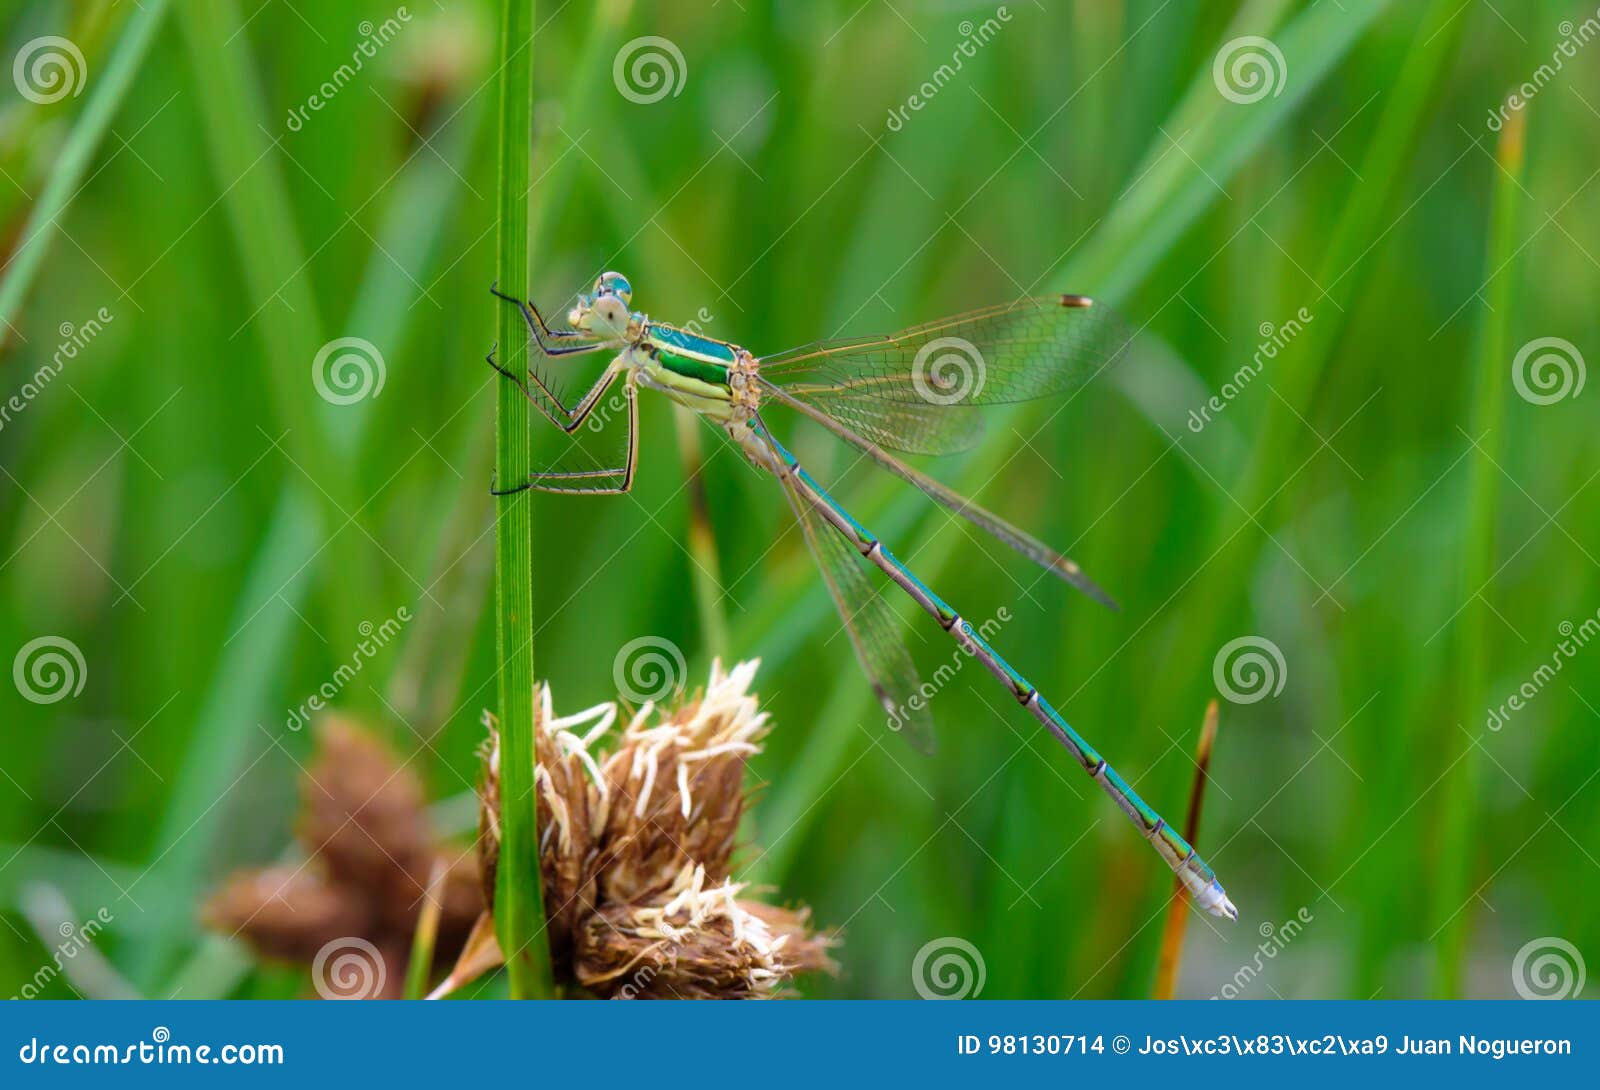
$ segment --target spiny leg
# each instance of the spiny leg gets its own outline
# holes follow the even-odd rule
[[[491,480],[491,495],[509,495],[530,489],[559,494],[618,495],[631,491],[636,467],[638,443],[636,381],[629,372],[624,380],[623,393],[626,403],[626,455],[623,467],[576,471],[538,471],[530,473],[527,480],[514,488],[499,490]],[[619,375],[627,371],[626,366],[614,365],[579,405],[572,423],[574,430],[592,412],[599,399]],[[551,481],[604,478],[622,476],[619,485],[608,487],[578,487],[541,483]],[[562,428],[570,434],[572,429]]]
[[[557,339],[580,339],[593,342],[595,335],[579,330],[556,331],[549,328],[533,304],[499,292],[496,283],[491,285],[491,294],[518,307],[541,351],[548,356],[570,355],[594,351],[607,346],[603,343],[589,343],[564,347],[547,345],[544,338]]]
[[[538,472],[530,474],[529,480],[515,487],[502,490],[491,480],[491,495],[510,495],[532,488],[555,492],[608,493],[625,492],[631,488],[636,442],[636,410],[631,379],[627,387],[629,406],[629,453],[627,463],[623,468],[568,472]],[[542,380],[532,368],[526,375],[560,413],[560,418],[539,398],[534,396],[522,378],[497,364],[493,347],[485,359],[495,371],[513,382],[546,419],[570,436],[585,422],[620,372],[626,369],[621,360],[614,361],[578,403],[570,409]],[[551,331],[533,305],[500,292],[496,282],[490,289],[493,295],[518,307],[540,351],[548,357],[591,353],[620,347],[614,340],[593,341],[593,335],[584,331]],[[546,486],[535,483],[542,480],[612,477],[622,472],[624,480],[620,488],[599,489]],[[546,344],[544,337],[554,339],[578,339],[594,342],[562,347]]]
[[[498,291],[497,285],[492,285],[490,290],[493,295],[518,307],[541,353],[548,357],[584,354],[616,348],[618,343],[613,340],[596,341],[593,335],[582,331],[550,331],[530,303],[525,303]],[[493,348],[487,361],[497,372],[517,383],[527,397],[536,404],[547,417],[551,415],[542,403],[532,396],[523,380],[497,364],[493,358]],[[557,396],[545,384],[536,372],[530,367],[527,375],[551,401],[560,408],[563,415],[570,417],[571,413]],[[563,347],[547,345],[541,337],[540,329],[551,338],[577,338],[592,342]]]
[[[605,391],[625,367],[618,361],[613,362],[577,404],[571,410],[531,370],[528,376],[551,403],[555,405],[565,419],[559,419],[539,398],[535,397],[521,379],[497,363],[492,350],[485,358],[491,367],[498,373],[517,384],[519,388],[550,422],[570,435],[581,425]],[[595,348],[616,347],[613,345],[596,345]]]

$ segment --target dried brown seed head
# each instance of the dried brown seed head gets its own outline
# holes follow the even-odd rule
[[[603,705],[565,717],[555,716],[548,686],[539,688],[536,748],[541,864],[552,949],[558,971],[602,995],[626,997],[755,997],[772,995],[797,972],[833,969],[826,952],[832,940],[812,932],[807,915],[738,897],[745,887],[731,880],[731,859],[745,806],[744,770],[768,724],[749,688],[758,664],[748,661],[727,672],[715,663],[705,691],[666,713],[647,703],[633,715],[613,752],[597,758],[593,752],[618,715],[616,705]],[[499,747],[492,720],[484,761],[480,856],[490,877],[498,861]]]

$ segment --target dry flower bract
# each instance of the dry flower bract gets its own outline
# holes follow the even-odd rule
[[[811,930],[807,912],[776,907],[743,896],[750,891],[730,879],[731,861],[745,804],[744,771],[768,725],[750,688],[758,663],[746,661],[727,672],[714,663],[706,690],[667,712],[647,703],[633,714],[612,751],[600,754],[596,745],[618,718],[618,705],[607,703],[561,718],[554,714],[549,686],[539,688],[536,784],[541,835],[541,867],[552,951],[558,971],[598,995],[620,998],[744,998],[770,996],[800,972],[833,969],[827,953],[832,940]],[[491,719],[482,789],[481,869],[487,891],[492,894],[498,851],[499,742]],[[487,959],[470,945],[462,963],[440,991],[451,991],[484,968]]]
[[[210,928],[243,938],[265,957],[312,965],[323,949],[356,937],[370,942],[384,960],[383,987],[374,997],[397,997],[403,984],[413,932],[435,861],[447,867],[438,891],[441,907],[436,956],[447,961],[460,951],[482,906],[472,854],[439,846],[428,831],[422,785],[374,736],[348,719],[330,714],[317,722],[317,754],[302,780],[302,809],[295,836],[307,853],[305,862],[237,873],[203,908],[203,919]]]

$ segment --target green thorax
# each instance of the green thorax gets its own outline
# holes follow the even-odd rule
[[[661,365],[681,375],[715,385],[727,385],[729,365],[736,360],[735,348],[726,342],[697,334],[682,328],[651,321],[645,328],[645,339],[659,350]]]

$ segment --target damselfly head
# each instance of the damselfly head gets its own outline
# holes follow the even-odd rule
[[[592,294],[580,296],[577,304],[568,314],[569,324],[578,329],[604,335],[620,336],[626,334],[630,321],[631,284],[622,274],[609,270],[597,279]]]

